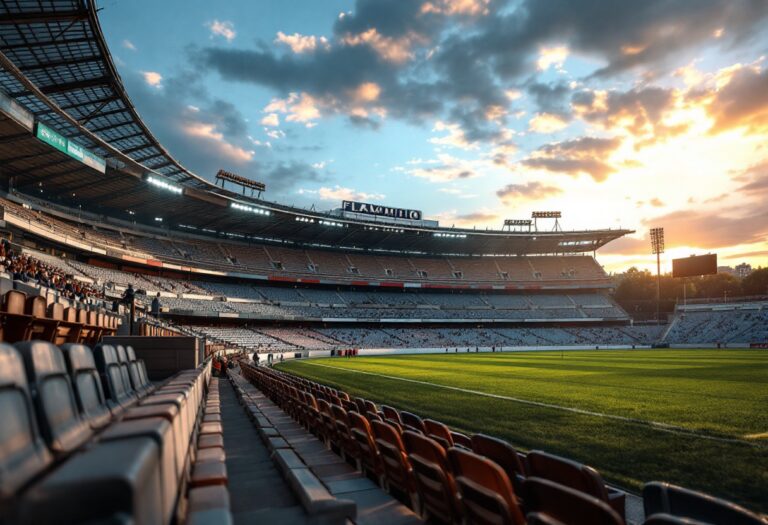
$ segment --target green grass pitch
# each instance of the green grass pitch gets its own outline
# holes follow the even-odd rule
[[[768,350],[669,350],[572,351],[399,355],[377,357],[335,358],[287,362],[279,368],[345,390],[352,394],[437,419],[465,433],[482,432],[506,439],[522,450],[541,449],[593,465],[610,481],[636,492],[646,481],[663,480],[712,493],[763,512],[768,511]]]

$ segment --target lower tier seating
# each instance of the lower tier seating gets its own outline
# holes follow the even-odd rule
[[[245,361],[240,363],[243,376],[290,416],[358,470],[410,508],[424,520],[435,523],[582,525],[618,525],[642,523],[642,516],[625,516],[625,493],[606,484],[598,472],[589,466],[544,452],[534,451],[524,454],[502,440],[479,434],[470,437],[451,429],[442,423],[352,396],[340,390],[266,367],[256,367]],[[768,520],[741,507],[695,491],[655,482],[646,484],[643,495],[647,525],[658,524],[767,525]],[[269,425],[256,411],[254,418],[268,432]]]
[[[89,347],[71,343],[60,348],[47,341],[29,341],[12,345],[0,343],[0,451],[0,523],[39,524],[119,523],[153,524],[192,523],[227,523],[231,521],[226,494],[226,476],[223,447],[212,448],[222,431],[213,413],[219,407],[216,387],[218,379],[212,378],[210,361],[193,370],[182,371],[159,385],[149,382],[144,365],[130,348],[97,345],[94,355]],[[203,492],[201,487],[215,487]]]

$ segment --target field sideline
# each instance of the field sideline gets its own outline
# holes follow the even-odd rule
[[[539,448],[585,462],[599,469],[608,480],[636,491],[648,480],[664,480],[714,493],[766,513],[768,509],[768,354],[765,350],[607,350],[600,351],[433,354],[319,359],[286,362],[279,368],[343,389],[360,396],[442,421],[468,433],[482,432],[505,438],[522,449]]]

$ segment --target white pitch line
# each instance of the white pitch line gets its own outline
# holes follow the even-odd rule
[[[469,394],[514,402],[522,404],[547,408],[596,417],[615,420],[649,427],[655,430],[676,434],[682,434],[698,438],[720,442],[744,444],[753,447],[764,448],[757,441],[747,441],[742,439],[716,436],[700,433],[678,426],[665,423],[587,410],[508,396],[473,390],[452,386],[433,383],[426,381],[406,378],[322,364],[308,360],[301,362],[313,365],[342,371],[367,375],[428,386]]]

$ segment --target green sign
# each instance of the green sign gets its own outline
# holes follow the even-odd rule
[[[105,160],[66,138],[45,125],[38,122],[36,130],[36,137],[40,140],[86,165],[103,173],[106,171],[106,164]]]

